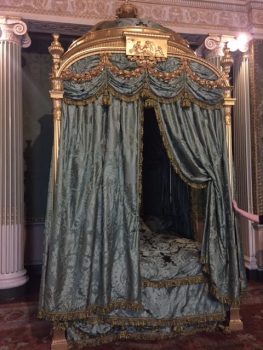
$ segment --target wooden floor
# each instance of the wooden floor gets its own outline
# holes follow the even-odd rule
[[[102,345],[94,348],[98,350],[155,350],[159,349],[166,350],[263,350],[263,282],[249,282],[247,291],[242,299],[241,314],[244,324],[244,331],[227,334],[219,331],[215,332],[203,332],[193,335],[178,335],[174,339],[151,342],[144,342],[126,341]],[[37,319],[38,298],[38,294],[40,278],[33,275],[26,286],[15,291],[0,291],[0,350],[47,350],[51,348],[51,323]],[[76,346],[71,349],[77,349]],[[87,347],[83,349],[91,349]]]

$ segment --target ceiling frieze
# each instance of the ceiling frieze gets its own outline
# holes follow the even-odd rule
[[[243,0],[219,0],[215,1],[209,0],[202,0],[198,1],[194,0],[146,0],[142,1],[134,0],[132,3],[136,5],[138,9],[139,17],[146,18],[156,21],[178,32],[185,33],[226,33],[235,34],[240,31],[249,31],[259,36],[263,37],[263,1]],[[60,26],[77,34],[82,33],[82,28],[78,31],[76,26],[93,25],[100,21],[114,19],[116,10],[122,1],[120,0],[58,0],[0,0],[0,15],[7,16],[17,16],[28,22],[29,26],[34,27],[36,31],[40,31],[41,25],[45,32],[52,32],[56,28],[59,32]]]

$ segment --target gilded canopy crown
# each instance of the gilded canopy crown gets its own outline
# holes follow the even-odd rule
[[[126,0],[125,3],[124,3],[117,9],[116,13],[116,17],[119,18],[137,18],[138,12],[138,11],[137,7],[132,4],[128,1]]]

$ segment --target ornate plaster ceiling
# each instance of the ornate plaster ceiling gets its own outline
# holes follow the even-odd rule
[[[158,22],[180,33],[205,34],[211,33],[222,34],[236,34],[241,31],[247,31],[251,33],[256,37],[263,37],[263,0],[194,0],[134,0],[130,1],[137,6],[140,18],[148,18]],[[30,30],[37,31],[51,32],[55,30],[59,32],[68,32],[80,34],[86,31],[87,26],[93,25],[100,21],[114,18],[116,10],[120,5],[122,0],[21,0],[0,0],[0,15],[5,16],[18,16],[28,23]]]

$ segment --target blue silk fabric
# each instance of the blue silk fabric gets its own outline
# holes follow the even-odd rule
[[[187,316],[224,313],[225,305],[239,301],[241,291],[246,284],[239,236],[236,229],[231,204],[225,136],[224,113],[220,106],[223,100],[223,89],[201,85],[185,71],[168,81],[159,79],[148,70],[144,70],[137,76],[126,78],[105,67],[101,72],[87,81],[64,80],[65,101],[63,105],[56,181],[51,168],[51,175],[46,225],[42,280],[40,295],[40,315],[59,322],[83,320],[98,316],[98,324],[102,323],[102,313],[108,317],[117,316],[124,319],[135,317],[158,319],[173,319]],[[142,92],[146,85],[155,101],[155,110],[161,132],[171,159],[186,182],[192,185],[203,185],[207,187],[203,240],[198,254],[188,256],[180,266],[181,271],[189,267],[188,273],[182,275],[161,268],[159,259],[150,260],[139,252],[145,250],[140,244],[140,219],[142,127],[143,103],[145,98]],[[188,277],[190,274],[206,276],[206,283],[188,284],[166,288],[142,286],[143,279],[158,281]],[[70,68],[71,73],[78,74],[90,71],[100,64],[99,54],[76,61]],[[189,60],[189,66],[192,72],[201,79],[214,81],[218,78],[213,71],[197,62]],[[112,54],[109,58],[111,65],[131,73],[137,66],[122,54]],[[180,58],[171,57],[155,66],[155,70],[160,73],[176,71],[182,62]],[[191,103],[184,107],[181,96],[186,91]],[[169,256],[176,266],[177,252],[171,249]],[[107,106],[102,99],[106,88],[109,100]],[[92,333],[93,328],[83,321]]]

